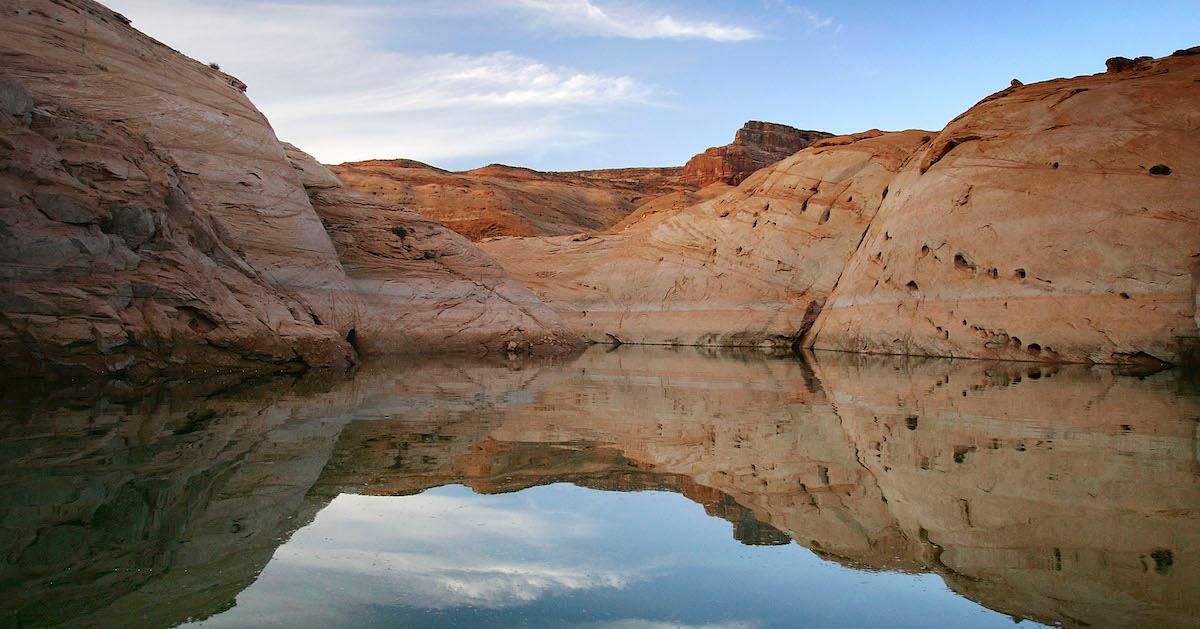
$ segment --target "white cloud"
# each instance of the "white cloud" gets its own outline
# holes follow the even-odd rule
[[[573,28],[583,33],[605,36],[638,39],[704,39],[721,42],[737,42],[758,38],[760,33],[745,27],[714,22],[678,19],[670,15],[653,13],[637,10],[603,9],[590,0],[514,0],[515,5],[542,15],[546,19],[561,27]]]
[[[655,91],[632,77],[578,71],[503,51],[478,54],[412,54],[389,49],[396,34],[387,32],[388,20],[422,11],[421,6],[370,3],[286,4],[259,1],[198,3],[185,0],[112,0],[110,6],[130,17],[136,27],[201,61],[214,61],[249,85],[249,96],[270,120],[278,135],[329,163],[371,158],[406,157],[430,162],[508,152],[535,152],[589,143],[605,136],[600,132],[579,127],[574,116],[608,107],[650,105]],[[672,29],[705,28],[710,25],[670,22]]]
[[[842,31],[842,27],[834,17],[820,14],[802,5],[796,5],[784,0],[765,0],[766,6],[777,9],[781,9],[789,14],[803,19],[811,29],[838,32]]]

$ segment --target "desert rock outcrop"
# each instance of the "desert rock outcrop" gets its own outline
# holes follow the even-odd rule
[[[1195,301],[1200,241],[1200,138],[1193,128],[1200,113],[1200,56],[1177,54],[1112,72],[1012,87],[987,98],[948,124],[890,185],[890,193],[814,328],[814,347],[871,352],[1059,361],[1118,362],[1195,360],[1200,341]]]
[[[686,184],[701,187],[718,182],[736,186],[757,170],[779,161],[818,141],[833,136],[827,132],[800,130],[786,125],[757,121],[749,121],[736,132],[734,141],[728,145],[710,148],[690,159],[683,168],[682,181]]]
[[[664,216],[652,214],[643,217],[652,223],[641,227],[635,221],[610,234],[538,239],[494,239],[480,244],[563,316],[568,325],[592,341],[695,345],[790,345],[809,327],[837,283],[843,263],[854,251],[887,192],[889,182],[929,135],[921,131],[889,133],[871,132],[826,140],[754,175],[726,194]]]

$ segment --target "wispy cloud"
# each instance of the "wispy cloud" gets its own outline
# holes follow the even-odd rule
[[[803,5],[794,4],[785,0],[764,0],[764,4],[769,8],[780,10],[803,20],[811,29],[816,30],[841,32],[842,26],[834,17],[820,14]]]
[[[614,7],[607,9],[601,7],[590,0],[513,0],[514,5],[539,15],[546,21],[587,34],[636,39],[703,39],[721,42],[739,42],[758,38],[761,34],[750,28],[732,24],[673,17],[668,14],[651,12],[641,9]]]
[[[132,18],[136,27],[201,61],[214,61],[250,85],[250,96],[271,121],[280,137],[294,143],[328,163],[380,157],[408,157],[436,163],[476,155],[553,150],[596,141],[603,133],[574,124],[573,117],[607,107],[651,105],[656,90],[632,77],[574,70],[505,51],[476,54],[413,54],[393,49],[395,34],[380,26],[400,14],[411,17],[419,4],[398,6],[365,0],[351,3],[315,4],[256,1],[199,3],[186,0],[113,0],[108,4]],[[709,26],[669,22],[679,30]]]

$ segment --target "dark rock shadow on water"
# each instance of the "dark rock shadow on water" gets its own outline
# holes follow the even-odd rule
[[[1108,368],[811,353],[801,358],[746,351],[621,346],[592,348],[579,357],[560,359],[397,359],[366,363],[353,372],[263,380],[172,383],[146,388],[86,383],[77,388],[6,388],[0,423],[0,626],[169,626],[222,613],[257,578],[278,547],[341,493],[405,496],[456,483],[490,495],[561,482],[604,491],[668,491],[683,495],[731,524],[731,536],[749,545],[800,544],[824,559],[861,570],[938,574],[955,592],[996,611],[1049,624],[1193,626],[1200,614],[1200,452],[1197,437],[1200,403],[1195,379],[1178,369],[1130,377]]]

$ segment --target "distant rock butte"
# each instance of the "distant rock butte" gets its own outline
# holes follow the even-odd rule
[[[758,121],[749,121],[736,132],[733,144],[710,148],[690,159],[684,167],[681,181],[686,184],[701,187],[718,182],[736,186],[756,171],[781,160],[823,139],[833,137],[829,132],[801,130],[785,125]]]
[[[63,368],[110,374],[294,371],[316,366],[344,366],[355,359],[354,345],[392,351],[471,350],[565,341],[553,316],[538,319],[536,301],[467,242],[410,213],[378,203],[367,206],[315,162],[295,171],[268,123],[244,95],[240,81],[174,51],[130,27],[126,19],[88,0],[0,0],[0,161],[0,349],[11,367],[29,371]],[[376,242],[334,243],[308,197],[313,190],[330,215],[340,211],[356,224],[353,207],[396,219],[396,225],[356,225],[352,232],[379,242],[400,240],[386,229],[420,223],[419,235],[409,239],[420,260]],[[358,255],[370,245],[398,258],[371,268],[367,287]],[[377,320],[391,316],[391,329],[373,339]]]

